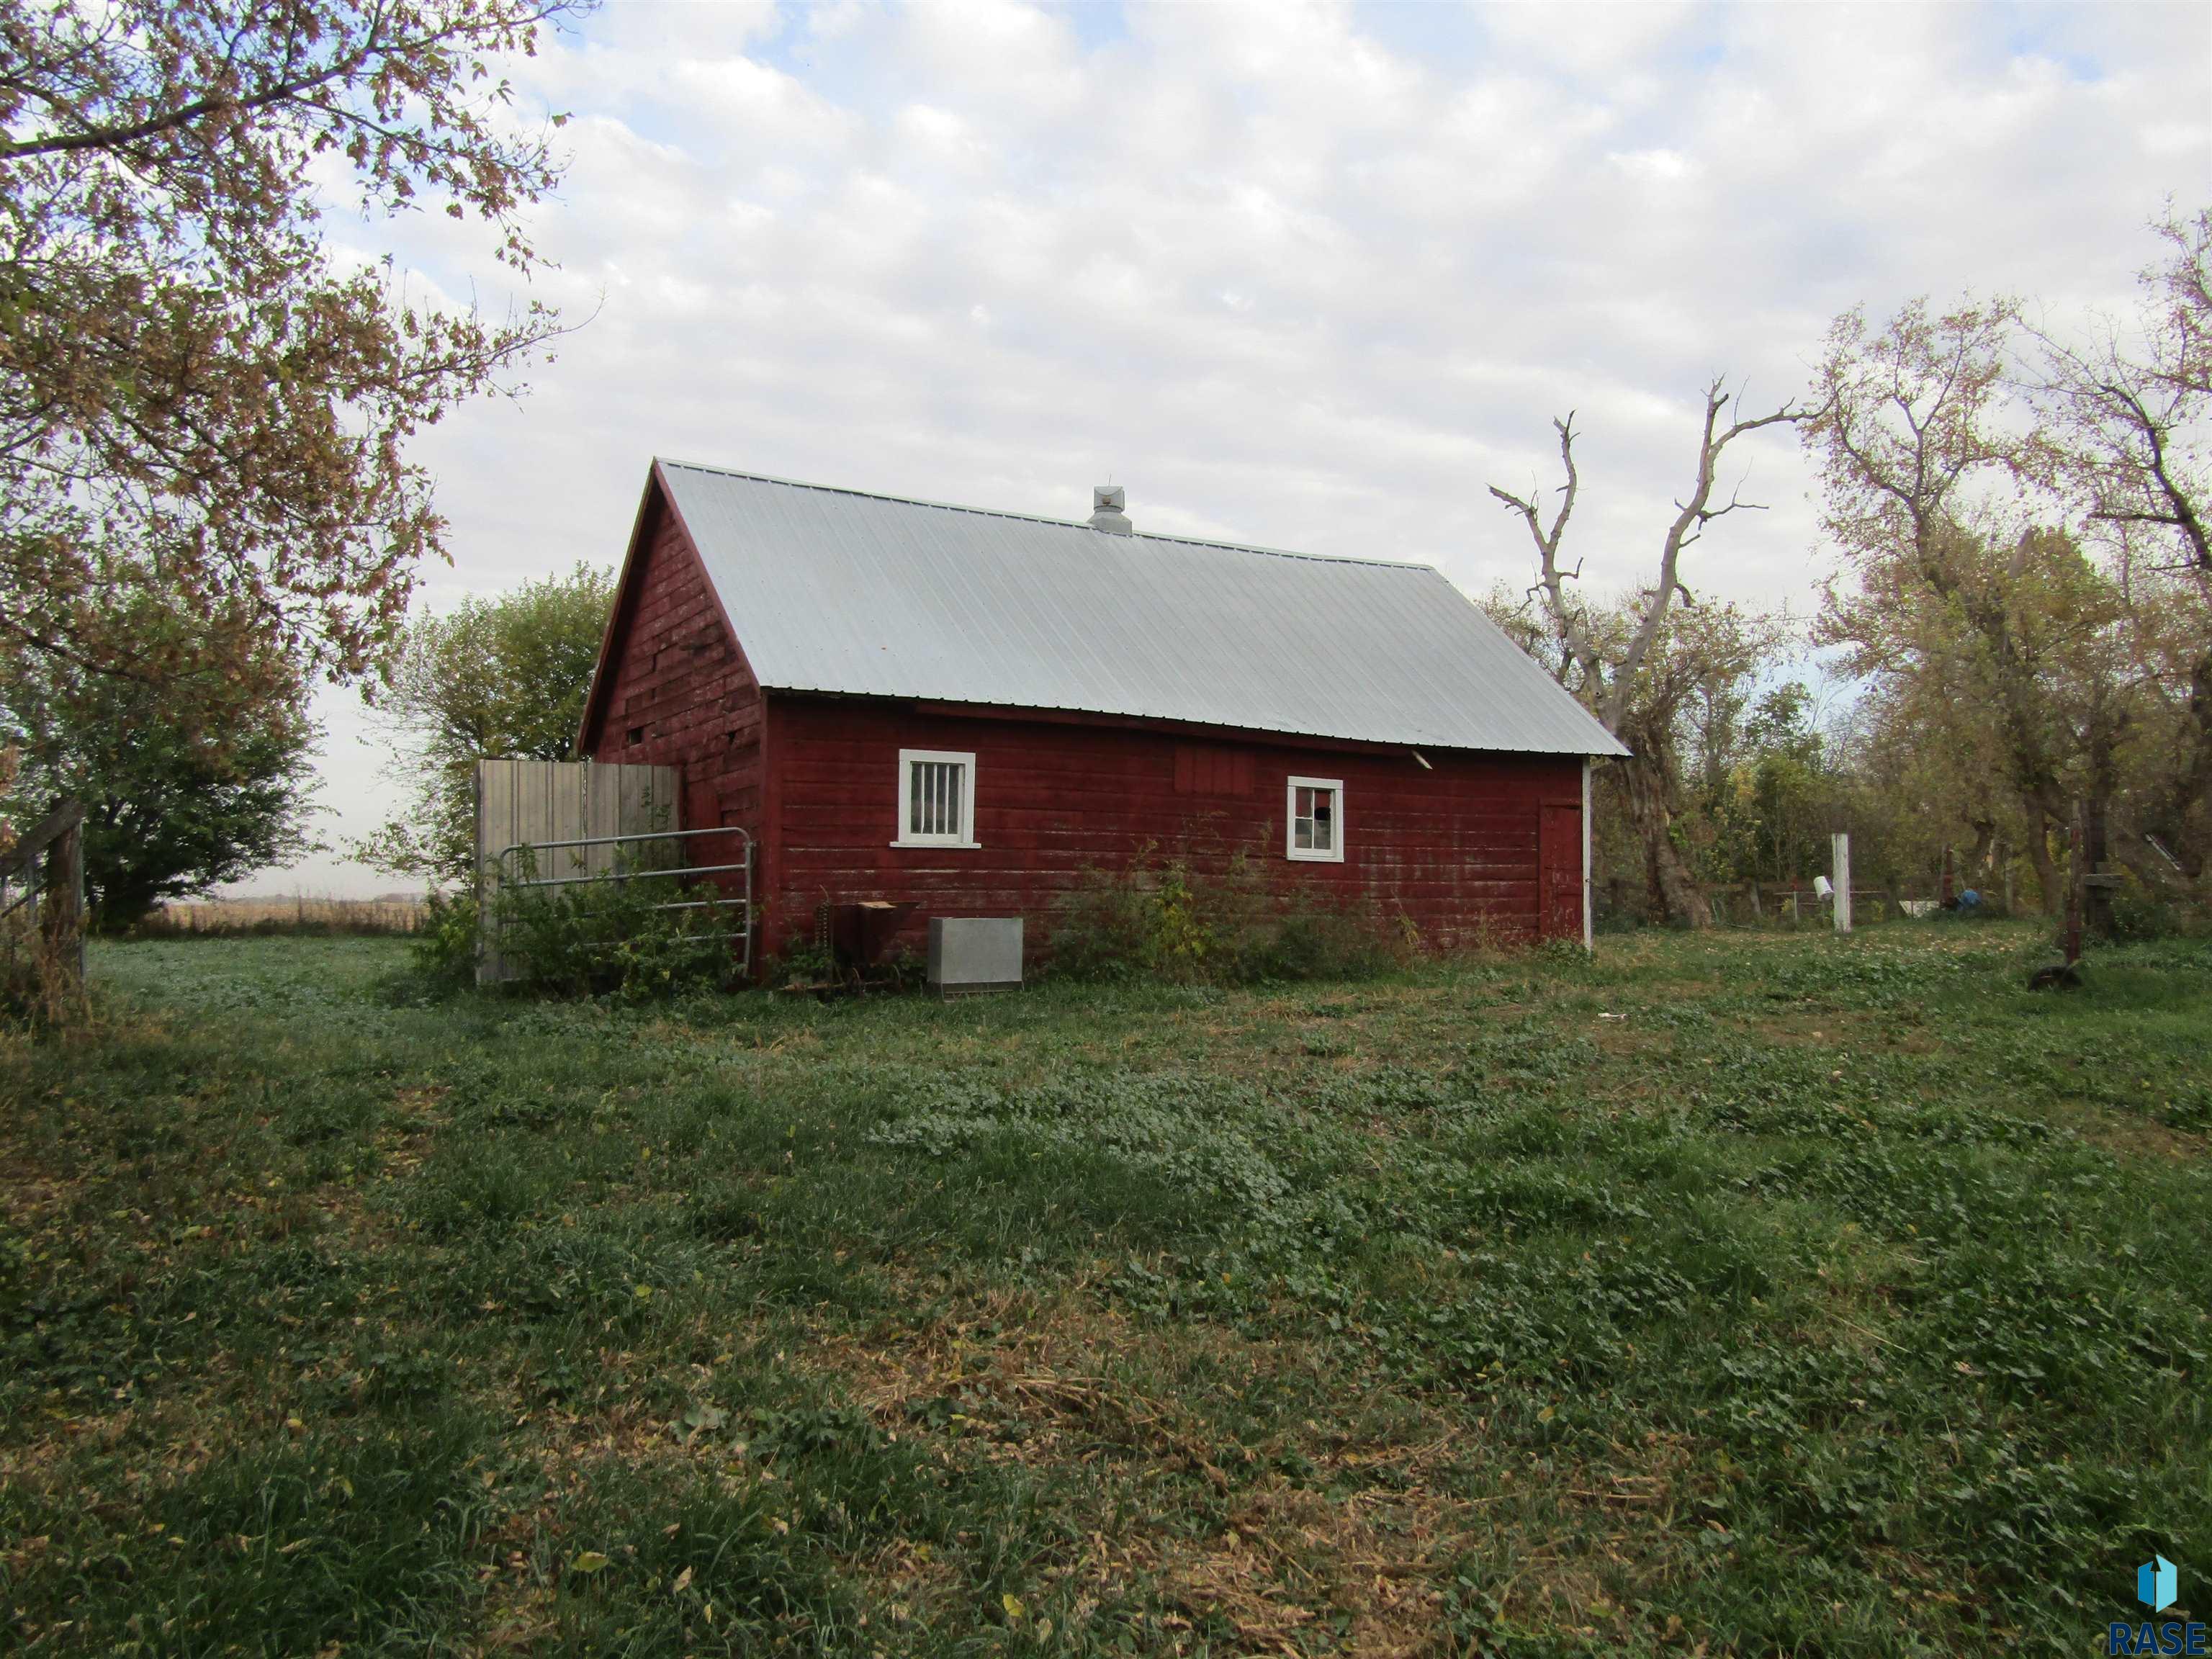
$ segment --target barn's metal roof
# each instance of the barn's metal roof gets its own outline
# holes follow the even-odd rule
[[[1437,572],[1425,566],[1300,555],[1153,535],[1120,535],[1070,523],[864,494],[662,460],[659,472],[764,688],[1098,713],[1412,746],[1593,755],[1626,753],[1601,726]]]

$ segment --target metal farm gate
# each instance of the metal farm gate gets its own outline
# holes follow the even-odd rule
[[[653,907],[663,910],[711,908],[726,903],[738,920],[730,936],[750,967],[751,842],[745,830],[732,828],[684,830],[680,823],[680,771],[671,766],[481,758],[477,765],[476,865],[481,932],[477,976],[480,984],[512,977],[514,965],[501,956],[492,900],[500,888],[555,888],[665,874],[712,880],[730,893],[726,900],[682,898]]]

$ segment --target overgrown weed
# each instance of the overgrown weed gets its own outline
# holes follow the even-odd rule
[[[1271,862],[1240,847],[1217,859],[1202,859],[1188,849],[1166,853],[1149,843],[1125,868],[1088,868],[1057,907],[1049,944],[1051,971],[1073,979],[1111,981],[1147,977],[1179,984],[1246,985],[1316,979],[1361,979],[1401,970],[1420,957],[1423,941],[1410,921],[1357,899],[1341,899],[1281,878]]]
[[[618,854],[611,871],[586,878],[568,875],[558,854],[548,860],[552,874],[544,874],[532,848],[483,902],[473,892],[429,895],[409,955],[412,972],[392,987],[398,999],[447,994],[476,983],[479,965],[489,955],[504,964],[499,987],[511,994],[561,998],[605,997],[629,1004],[729,989],[739,977],[742,963],[732,939],[744,922],[744,906],[707,881],[691,880],[648,857]]]

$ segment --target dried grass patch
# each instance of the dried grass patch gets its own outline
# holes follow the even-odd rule
[[[395,896],[370,899],[297,896],[200,900],[162,904],[140,924],[137,932],[149,936],[235,933],[289,929],[381,933],[411,933],[420,926],[426,907],[420,897]]]
[[[370,1136],[370,1145],[389,1177],[412,1176],[422,1170],[428,1145],[435,1134],[450,1124],[450,1115],[442,1109],[441,1101],[451,1092],[449,1086],[407,1087],[396,1091],[386,1114]]]
[[[1301,1653],[1323,1625],[1346,1651],[1387,1659],[1426,1652],[1433,1646],[1443,1594],[1438,1580],[1466,1546],[1478,1505],[1429,1485],[1420,1472],[1450,1461],[1450,1446],[1441,1441],[1401,1449],[1392,1461],[1407,1483],[1396,1490],[1369,1488],[1337,1498],[1276,1478],[1243,1497],[1218,1534],[1205,1542],[1170,1546],[1160,1565],[1164,1599],[1193,1622],[1225,1620],[1235,1632],[1235,1650],[1253,1653]]]
[[[1633,1011],[1609,1018],[1603,1018],[1583,1029],[1583,1034],[1607,1055],[1613,1057],[1672,1056],[1683,1043],[1682,1034],[1675,1030],[1638,1024]]]
[[[462,1643],[459,1652],[471,1656],[532,1649],[556,1633],[559,1626],[551,1611],[555,1597],[554,1585],[532,1572],[518,1552],[505,1563],[483,1568],[484,1598],[476,1619],[483,1633],[473,1641]]]
[[[2121,1157],[2162,1159],[2179,1162],[2202,1162],[2212,1151],[2212,1136],[2174,1127],[2146,1115],[2100,1104],[2074,1102],[2071,1127],[2089,1144]]]
[[[840,1376],[857,1404],[896,1431],[904,1427],[917,1403],[963,1393],[1022,1425],[1023,1437],[994,1448],[1001,1456],[1034,1462],[1086,1462],[1109,1450],[1164,1460],[1165,1466],[1199,1473],[1218,1487],[1228,1483],[1204,1443],[1202,1419],[1179,1401],[1146,1394],[1136,1384],[1141,1376],[1186,1378],[1201,1360],[1217,1360],[1241,1347],[1258,1349],[1206,1328],[1191,1327],[1171,1346],[1119,1313],[1074,1297],[1041,1305],[1020,1292],[1000,1290],[974,1297],[960,1314],[884,1340],[836,1333],[819,1339],[805,1359],[809,1367]]]
[[[79,1183],[61,1181],[39,1169],[13,1158],[0,1158],[0,1221],[20,1234],[34,1235],[58,1223],[66,1210],[75,1202],[81,1189]]]
[[[808,1354],[808,1365],[839,1378],[856,1402],[895,1433],[916,1433],[916,1408],[950,1396],[974,1412],[940,1434],[940,1455],[964,1445],[971,1456],[1077,1474],[1073,1501],[1095,1515],[1073,1556],[1045,1576],[1072,1595],[1079,1619],[1104,1601],[1148,1591],[1164,1605],[1170,1628],[1205,1629],[1212,1652],[1305,1653],[1316,1641],[1367,1656],[1414,1655],[1433,1646],[1444,1569],[1467,1548],[1481,1502],[1455,1493],[1452,1476],[1469,1449],[1465,1423],[1405,1399],[1344,1395],[1325,1355],[1299,1345],[1258,1343],[1208,1326],[1154,1328],[1079,1297],[1041,1304],[1015,1292],[981,1295],[952,1316],[903,1333],[826,1335]],[[1311,1401],[1328,1401],[1330,1419],[1275,1419],[1261,1452],[1297,1451],[1316,1471],[1310,1483],[1271,1472],[1255,1478],[1202,1410],[1209,1388],[1241,1399],[1258,1381],[1291,1369],[1316,1375]],[[904,1606],[923,1606],[945,1589],[949,1572],[936,1557],[895,1548],[865,1567],[884,1595]],[[1212,1496],[1180,1499],[1150,1483],[1163,1470],[1197,1480]],[[994,1435],[994,1425],[1018,1424],[1018,1434]],[[1321,1486],[1351,1489],[1332,1498]]]

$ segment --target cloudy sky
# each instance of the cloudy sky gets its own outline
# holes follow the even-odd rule
[[[2212,10],[2202,5],[759,5],[619,0],[513,71],[525,111],[567,111],[568,180],[532,225],[558,267],[533,285],[582,325],[518,402],[487,401],[433,429],[416,453],[437,471],[455,562],[427,574],[430,608],[586,561],[618,562],[650,458],[658,453],[801,479],[1074,519],[1097,481],[1123,483],[1137,527],[1434,564],[1472,592],[1525,571],[1526,535],[1485,493],[1551,478],[1553,415],[1577,410],[1583,498],[1571,536],[1592,580],[1624,586],[1646,568],[1693,456],[1698,390],[1723,371],[1766,404],[1795,392],[1836,313],[1969,289],[2033,295],[2054,319],[2125,306],[2162,206],[2212,199]],[[1724,520],[1692,556],[1701,592],[1802,607],[1826,568],[1794,441],[1762,434],[1731,457],[1769,513]],[[503,304],[482,233],[431,216],[337,229],[363,249],[391,249],[442,291]],[[324,696],[325,836],[367,830],[386,794],[353,693]],[[395,884],[332,854],[257,879],[249,890],[373,894]]]

